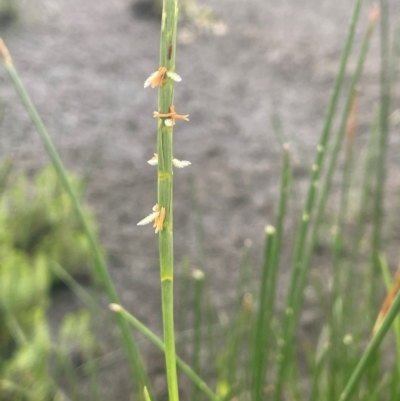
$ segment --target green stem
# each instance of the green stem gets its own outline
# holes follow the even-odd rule
[[[109,308],[130,324],[131,324],[158,348],[163,352],[165,352],[165,345],[155,334],[136,318],[124,309],[118,304],[111,304]],[[60,278],[66,285],[73,290],[82,303],[89,305],[95,304],[95,299],[67,272],[62,267],[57,265],[56,267],[56,271]],[[177,364],[181,369],[211,401],[218,401],[218,398],[202,379],[197,375],[195,371],[178,357],[177,358]]]
[[[381,344],[394,320],[400,311],[400,291],[396,296],[385,318],[384,319],[380,328],[370,342],[367,348],[358,363],[339,398],[339,401],[348,401],[353,393],[357,384],[360,379],[363,372],[369,365],[370,360],[377,350],[380,344]]]
[[[5,66],[17,91],[23,102],[41,138],[58,176],[65,190],[71,199],[76,213],[85,233],[94,256],[94,266],[95,272],[101,281],[104,287],[110,302],[115,303],[119,303],[119,298],[113,285],[105,262],[99,245],[96,238],[87,222],[78,198],[68,180],[65,169],[57,151],[43,123],[23,85],[15,68],[10,60],[6,59]],[[122,317],[117,315],[116,318],[121,334],[121,340],[133,376],[140,390],[145,385],[150,388],[150,383],[147,375],[144,369],[138,348],[126,322]]]
[[[383,278],[385,283],[387,294],[391,291],[397,280],[398,272],[396,274],[395,280],[392,280],[390,271],[385,257],[382,254],[380,257],[380,265],[382,273]],[[396,359],[397,371],[400,375],[400,316],[397,316],[394,323],[394,330],[396,345]]]
[[[286,214],[288,196],[290,188],[291,180],[290,155],[289,145],[285,144],[283,146],[283,160],[281,174],[281,180],[279,202],[279,206],[277,215],[276,226],[276,230],[277,234],[274,252],[273,272],[272,275],[275,279],[271,281],[271,291],[276,290],[276,277],[279,266],[280,261],[281,249],[281,245],[283,236],[284,226],[284,222]],[[271,296],[272,300],[274,300],[274,295]]]
[[[271,331],[272,309],[268,304],[269,300],[268,285],[271,278],[272,263],[274,262],[275,258],[274,252],[276,239],[276,232],[275,228],[271,226],[266,226],[266,241],[264,255],[264,262],[260,284],[259,301],[257,318],[254,336],[253,349],[253,361],[252,365],[253,371],[252,384],[253,394],[252,399],[255,401],[262,401],[264,398],[264,387],[267,365],[267,352],[269,348],[269,341],[271,337]]]
[[[270,352],[272,347],[271,340],[271,325],[274,312],[275,298],[282,240],[284,228],[284,221],[286,213],[287,201],[291,181],[290,160],[289,147],[283,144],[283,160],[281,174],[281,179],[279,205],[276,221],[276,233],[268,236],[264,258],[263,279],[262,277],[259,299],[259,315],[257,321],[257,333],[256,338],[261,337],[264,341],[260,344],[255,340],[254,356],[256,360],[254,365],[255,375],[253,387],[254,391],[254,400],[262,400],[264,396],[263,392],[266,370],[268,366]],[[265,319],[265,323],[261,322]],[[257,357],[259,362],[257,364]]]
[[[381,47],[381,90],[380,101],[381,105],[380,114],[380,130],[379,151],[377,165],[377,185],[374,200],[374,218],[373,231],[372,260],[373,272],[379,272],[379,254],[381,251],[381,237],[382,227],[383,205],[383,196],[386,174],[386,153],[389,130],[390,96],[390,79],[391,81],[390,70],[389,43],[389,8],[387,0],[380,0],[381,15],[380,26],[381,39],[380,43]]]
[[[236,303],[235,307],[236,313],[234,317],[229,332],[227,342],[226,360],[227,376],[227,382],[231,389],[233,385],[237,386],[240,381],[240,386],[243,387],[243,381],[248,373],[249,369],[243,367],[241,363],[241,353],[244,347],[242,345],[245,335],[249,330],[249,326],[251,326],[251,311],[245,310],[244,307],[245,297],[252,297],[251,293],[246,294],[252,277],[251,266],[249,260],[250,251],[252,244],[250,240],[246,239],[243,246],[239,269],[239,276],[236,287]],[[238,373],[243,375],[238,377]]]
[[[274,401],[278,401],[282,399],[283,388],[286,378],[289,359],[293,346],[298,313],[294,313],[294,309],[299,310],[300,306],[299,298],[301,298],[304,278],[308,270],[308,266],[304,263],[304,253],[311,215],[318,190],[319,179],[330,134],[331,127],[346,69],[348,59],[354,38],[356,25],[358,20],[363,0],[356,0],[345,47],[343,51],[339,69],[335,82],[328,110],[317,151],[316,158],[312,168],[309,187],[306,201],[299,227],[296,237],[291,282],[285,312],[282,345],[280,349],[278,373],[274,397]]]
[[[164,331],[165,353],[169,401],[179,401],[177,372],[176,367],[173,298],[173,269],[174,265],[173,254],[173,173],[172,169],[173,147],[173,127],[166,126],[164,118],[159,118],[157,135],[158,141],[158,205],[160,209],[165,208],[165,217],[162,229],[159,233],[160,272],[161,280],[163,325]],[[175,71],[176,49],[176,37],[178,13],[178,0],[163,0],[160,46],[160,67],[164,67],[169,71]],[[174,81],[166,77],[159,91],[158,103],[159,113],[165,114],[170,112],[170,108],[173,104],[174,90]]]
[[[195,294],[194,297],[194,306],[193,329],[193,345],[192,364],[193,370],[201,374],[201,365],[200,361],[202,340],[202,305],[203,297],[204,277],[204,273],[200,270],[195,269],[193,273],[194,283],[195,288],[194,289]],[[199,401],[199,393],[198,388],[196,385],[193,389],[192,394],[191,401]]]
[[[373,242],[372,263],[374,270],[379,268],[379,253],[381,245],[382,216],[383,212],[383,195],[386,171],[385,161],[389,128],[390,92],[390,73],[389,50],[389,12],[387,0],[380,0],[381,22],[381,99],[380,122],[380,136],[377,179],[377,185],[374,204],[374,221]],[[371,358],[375,353],[386,335],[390,327],[400,310],[400,293],[398,293],[393,302],[380,328],[371,341],[352,374],[338,401],[345,401],[349,400],[362,374],[367,367]]]
[[[358,208],[356,227],[356,232],[351,246],[354,251],[354,255],[360,255],[361,242],[366,230],[365,229],[366,226],[365,221],[371,207],[372,195],[374,192],[374,188],[376,185],[374,171],[374,167],[377,161],[377,152],[379,136],[379,130],[380,108],[376,104],[372,113],[372,122],[367,147],[367,151],[365,165],[363,169],[363,175],[361,183],[361,189],[360,200]]]
[[[165,353],[166,351],[166,345],[149,329],[137,319],[119,305],[112,304],[110,307],[114,312],[122,317],[131,324],[160,350]],[[187,375],[198,388],[200,390],[208,397],[210,401],[219,401],[219,399],[203,380],[198,376],[194,370],[181,359],[178,357],[176,357],[177,364],[182,371]]]

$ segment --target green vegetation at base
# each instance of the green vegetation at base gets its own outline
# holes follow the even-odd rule
[[[97,343],[91,332],[88,311],[66,316],[61,324],[59,333],[56,339],[52,339],[46,318],[46,312],[49,306],[52,287],[59,279],[53,272],[53,264],[62,265],[66,271],[74,275],[88,274],[92,259],[87,239],[78,224],[70,201],[63,193],[52,166],[47,168],[30,179],[23,173],[12,174],[10,162],[5,161],[0,169],[1,190],[0,195],[0,401],[26,401],[51,400],[58,391],[57,376],[51,372],[57,370],[61,376],[66,368],[71,369],[71,352],[81,355],[82,361],[89,360],[96,352]],[[83,194],[83,181],[74,174],[69,173],[67,177],[81,198]],[[95,231],[95,223],[89,208],[85,212],[91,225]]]

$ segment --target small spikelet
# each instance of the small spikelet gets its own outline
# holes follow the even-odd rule
[[[167,71],[168,70],[164,67],[160,67],[157,71],[152,73],[146,80],[144,84],[144,88],[146,88],[150,86],[154,88],[157,86],[161,87],[162,86],[164,77]]]

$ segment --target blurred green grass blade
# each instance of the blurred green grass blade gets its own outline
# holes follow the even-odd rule
[[[379,258],[381,270],[385,285],[387,292],[389,293],[395,284],[395,281],[392,279],[387,262],[385,257],[381,254]],[[397,316],[393,324],[394,328],[397,355],[396,360],[397,369],[400,376],[400,316]],[[400,265],[396,276],[400,276]]]
[[[279,204],[276,221],[276,231],[273,227],[267,228],[267,236],[264,257],[264,263],[259,293],[259,309],[256,324],[256,339],[254,343],[258,350],[254,349],[253,353],[256,361],[252,368],[257,370],[253,374],[253,378],[254,400],[261,400],[263,397],[263,391],[266,373],[272,346],[271,326],[275,308],[275,298],[282,243],[288,196],[291,182],[290,157],[289,146],[283,145],[283,160],[282,165]],[[263,342],[260,338],[264,338]]]
[[[197,262],[201,269],[204,273],[206,270],[207,263],[206,259],[206,255],[204,243],[204,231],[203,227],[202,216],[199,199],[198,189],[196,177],[192,175],[191,180],[191,194],[193,207],[192,209],[194,213],[193,214],[195,234],[195,238],[197,258]]]
[[[243,351],[247,350],[247,343],[245,343],[245,334],[249,332],[250,321],[251,317],[246,312],[244,306],[247,297],[251,297],[251,294],[247,294],[243,297],[243,301],[239,309],[235,311],[235,313],[229,325],[223,360],[224,360],[226,381],[230,391],[239,386],[244,388],[244,385],[246,370],[241,362],[243,359]]]
[[[91,310],[91,312],[96,314],[99,312],[100,308],[98,304],[92,296],[88,294],[88,292],[74,279],[72,275],[68,273],[65,269],[55,262],[54,262],[49,265],[51,270],[55,275],[57,277],[68,286],[68,287],[75,295],[83,303]]]
[[[146,385],[144,388],[144,400],[147,401],[151,401],[151,398],[148,391]]]
[[[55,379],[66,380],[68,384],[68,390],[72,393],[72,397],[74,401],[79,401],[82,399],[81,394],[79,387],[79,380],[76,369],[75,370],[70,358],[58,347],[55,354],[55,363],[53,375],[57,378]]]
[[[252,268],[250,262],[250,251],[252,247],[252,240],[246,239],[243,244],[242,250],[239,267],[239,276],[237,281],[236,290],[236,303],[235,307],[240,310],[243,300],[244,295],[248,292],[253,290],[253,273]]]
[[[117,304],[117,308],[111,308],[116,314],[120,314],[122,318],[131,324],[157,347],[164,352],[165,348],[164,343],[142,323],[132,315],[131,315],[124,309]],[[89,293],[67,272],[61,266],[57,265],[54,270],[65,283],[70,287],[83,303],[90,305],[96,302]],[[198,388],[204,392],[209,397],[211,401],[219,401],[212,391],[193,370],[191,367],[186,364],[178,357],[178,366],[197,384]]]
[[[346,132],[346,127],[351,111],[358,84],[362,75],[363,69],[368,52],[375,21],[369,21],[367,31],[363,41],[362,46],[357,63],[356,69],[350,84],[345,107],[342,117],[341,122],[330,157],[326,175],[324,179],[320,197],[318,201],[317,209],[314,226],[311,231],[311,236],[310,245],[305,260],[305,265],[309,267],[312,261],[313,253],[319,237],[319,229],[325,212],[327,200],[330,192],[331,185],[339,154]],[[340,229],[344,218],[346,203],[346,193],[349,184],[351,163],[351,156],[347,153],[346,163],[344,173],[344,178],[342,187],[341,210],[338,225]],[[338,234],[341,234],[339,229]],[[341,245],[337,243],[336,245]]]
[[[252,345],[252,401],[262,401],[264,398],[264,387],[268,357],[267,353],[270,339],[271,339],[271,328],[272,312],[271,307],[267,304],[269,297],[267,292],[268,284],[271,275],[272,265],[274,261],[274,252],[276,237],[276,229],[271,226],[267,226],[265,230],[266,234],[265,243],[264,260],[260,284],[257,318],[255,324],[254,338]]]
[[[400,291],[394,299],[392,304],[384,319],[380,328],[371,340],[353,372],[339,398],[338,401],[349,401],[363,373],[370,365],[371,357],[375,354],[388,332],[394,320],[400,311]]]
[[[389,19],[389,7],[388,0],[380,0],[380,11],[381,15],[380,22],[380,42],[381,60],[380,83],[380,131],[379,148],[377,168],[377,185],[374,198],[374,212],[373,237],[371,261],[374,273],[379,271],[379,254],[381,251],[382,219],[383,221],[383,202],[386,177],[386,157],[389,132],[390,97],[391,93],[390,87],[391,83],[390,46]]]
[[[243,245],[239,268],[239,276],[236,287],[236,300],[234,314],[232,319],[231,328],[228,333],[227,344],[226,348],[227,354],[226,360],[227,372],[227,380],[231,388],[236,388],[240,383],[240,387],[244,386],[243,382],[247,373],[247,369],[243,367],[241,363],[242,353],[247,351],[247,344],[244,345],[245,337],[251,329],[253,294],[253,273],[249,259],[252,244],[251,240],[246,239]]]
[[[201,351],[203,340],[202,342],[203,329],[202,331],[203,299],[204,273],[200,270],[194,270],[192,274],[194,281],[194,300],[193,333],[193,345],[192,362],[191,366],[193,370],[199,374],[201,374]],[[193,383],[193,385],[191,401],[198,401],[200,395],[198,386]]]
[[[324,326],[321,332],[316,349],[315,355],[315,359],[314,363],[312,367],[312,377],[311,392],[309,401],[320,401],[322,393],[320,390],[324,385],[326,389],[327,387],[324,382],[325,380],[323,376],[325,365],[329,351],[329,340],[330,336],[328,327]]]
[[[284,223],[286,215],[288,195],[290,190],[291,178],[292,180],[290,161],[290,150],[287,144],[284,144],[283,149],[283,160],[281,174],[280,194],[279,199],[279,204],[276,222],[276,242],[274,252],[274,266],[279,266],[281,251],[281,245],[283,236],[284,228]]]
[[[115,303],[119,303],[119,298],[111,280],[102,252],[95,236],[85,218],[82,207],[77,196],[69,183],[65,169],[57,151],[38,113],[24,87],[20,79],[17,71],[11,62],[5,62],[5,66],[17,91],[41,138],[64,189],[70,197],[78,218],[87,237],[94,256],[94,260],[95,272],[104,287],[110,302]],[[126,322],[122,317],[117,314],[116,319],[121,333],[122,343],[131,371],[134,381],[138,387],[138,393],[144,384],[150,389],[150,383],[146,372],[137,346]]]
[[[152,332],[148,328],[132,315],[124,309],[118,304],[111,304],[110,309],[114,311],[116,314],[120,314],[125,320],[131,324],[141,333],[149,340],[159,349],[163,352],[165,352],[165,344]],[[212,401],[219,401],[218,397],[214,393],[202,379],[198,375],[193,369],[177,356],[176,358],[177,362],[177,366],[189,377],[203,393],[205,395]]]
[[[181,261],[180,266],[180,274],[178,275],[177,298],[178,303],[176,317],[176,324],[180,331],[186,331],[190,329],[190,320],[191,306],[192,298],[191,300],[192,287],[191,266],[191,261],[188,256],[184,256]],[[183,358],[187,359],[188,353],[187,347],[183,344],[180,347],[178,343],[179,350],[178,351]]]
[[[371,205],[370,203],[372,199],[373,189],[376,184],[374,174],[375,163],[376,164],[379,135],[379,130],[380,108],[376,105],[375,105],[372,116],[371,130],[367,146],[367,153],[361,187],[360,202],[358,207],[357,228],[354,237],[354,241],[353,248],[355,253],[358,254],[360,249],[360,245],[365,229],[365,220],[368,215],[368,210]]]
[[[359,16],[363,0],[356,0],[355,2],[349,30],[339,67],[323,128],[311,174],[309,187],[305,204],[295,242],[291,282],[287,300],[283,325],[283,336],[280,349],[279,362],[275,391],[273,401],[282,401],[283,387],[286,381],[287,369],[290,365],[289,360],[293,347],[295,331],[297,324],[297,318],[299,313],[294,313],[294,310],[300,308],[303,284],[300,280],[301,277],[305,277],[309,266],[304,264],[304,252],[309,226],[311,216],[314,206],[315,199],[318,189],[318,183],[330,134],[333,119],[337,106],[339,96],[343,82],[350,52],[354,39],[355,31]]]
[[[274,313],[275,301],[275,297],[277,286],[277,280],[281,254],[282,250],[282,241],[284,230],[284,225],[286,216],[288,196],[290,190],[291,180],[290,152],[288,145],[283,145],[283,160],[281,172],[281,179],[280,188],[279,203],[276,221],[276,238],[272,256],[271,269],[270,276],[267,283],[267,295],[268,299],[265,306],[271,319]]]

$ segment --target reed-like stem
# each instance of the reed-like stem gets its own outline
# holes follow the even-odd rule
[[[100,246],[91,228],[87,222],[78,198],[68,180],[64,166],[54,145],[46,129],[44,124],[25,89],[13,64],[7,49],[0,38],[0,53],[3,57],[5,66],[17,91],[41,138],[60,181],[64,189],[71,199],[73,205],[78,219],[84,231],[87,238],[94,257],[94,268],[96,275],[100,280],[106,291],[109,301],[113,303],[119,303],[119,298],[111,280]],[[134,381],[140,389],[145,385],[151,389],[150,382],[142,362],[138,348],[127,323],[121,316],[117,315],[116,318],[121,334],[121,340],[131,371]]]
[[[202,335],[203,294],[204,280],[204,273],[200,270],[196,269],[193,273],[194,283],[194,305],[193,328],[193,342],[192,365],[193,370],[201,374],[201,357]],[[193,386],[191,401],[199,401],[199,390],[197,386]]]
[[[289,146],[285,143],[283,146],[283,160],[281,174],[279,205],[276,220],[276,238],[273,251],[270,275],[267,284],[267,298],[265,307],[267,308],[266,313],[269,318],[267,319],[271,320],[274,313],[275,303],[275,297],[277,286],[278,273],[282,246],[282,242],[287,206],[288,197],[291,185],[291,176],[290,155]],[[266,346],[270,348],[271,345],[269,341]]]
[[[265,398],[263,392],[267,365],[267,356],[266,352],[268,349],[270,336],[271,324],[272,310],[268,304],[269,300],[269,295],[267,291],[269,282],[271,277],[272,264],[274,260],[274,253],[276,237],[276,229],[271,226],[266,226],[266,241],[264,255],[264,262],[260,284],[258,312],[255,327],[253,346],[252,350],[253,354],[252,366],[253,370],[252,379],[252,399],[255,401],[261,401]]]
[[[159,245],[163,324],[164,332],[165,353],[169,401],[178,401],[179,397],[175,350],[174,318],[173,301],[174,262],[173,253],[173,163],[173,125],[167,126],[165,118],[159,118],[157,135],[158,163],[158,206],[160,210],[165,209],[165,217],[162,228],[159,233]],[[168,72],[175,72],[176,50],[176,37],[178,14],[178,0],[163,0],[160,46],[160,68],[165,67]],[[159,88],[158,109],[159,114],[168,114],[173,106],[174,90],[174,80],[167,77]]]
[[[239,269],[239,275],[235,292],[236,296],[236,303],[235,308],[236,312],[228,335],[226,350],[227,355],[225,364],[227,373],[227,382],[231,389],[239,387],[243,387],[243,383],[248,375],[250,369],[246,367],[244,369],[241,360],[241,354],[243,351],[243,341],[250,330],[252,317],[252,307],[253,295],[249,292],[249,287],[253,288],[253,274],[249,258],[252,245],[250,240],[246,239],[243,246]]]
[[[276,231],[271,226],[267,232],[267,240],[264,257],[264,266],[260,285],[259,304],[259,308],[256,326],[256,331],[253,354],[254,354],[253,368],[255,369],[253,376],[253,400],[262,400],[264,397],[263,390],[265,386],[265,379],[271,348],[271,328],[275,302],[275,297],[280,256],[287,202],[291,179],[290,162],[290,155],[288,145],[283,145],[283,161],[282,165],[279,204],[276,221]]]
[[[298,318],[298,311],[300,308],[302,292],[304,287],[303,282],[309,267],[304,264],[304,251],[310,223],[311,215],[314,207],[315,199],[317,195],[320,175],[326,153],[326,149],[329,139],[332,123],[345,73],[348,59],[353,42],[356,28],[363,0],[356,0],[348,34],[340,63],[340,64],[323,129],[321,135],[314,164],[312,165],[312,169],[307,197],[296,237],[293,261],[291,282],[287,299],[283,329],[283,337],[281,341],[278,372],[274,397],[274,401],[278,401],[282,399],[283,387],[286,380],[288,366],[290,357],[294,342],[294,336]]]
[[[372,196],[376,182],[374,172],[374,168],[376,164],[379,135],[380,106],[375,105],[372,114],[370,133],[367,146],[365,166],[363,170],[363,176],[361,182],[361,187],[360,200],[358,205],[358,209],[356,227],[357,227],[352,244],[352,248],[356,256],[360,253],[361,242],[365,233],[365,220],[369,210],[371,207]]]
[[[297,299],[301,298],[301,292],[306,279],[305,271],[311,266],[315,248],[319,238],[321,223],[324,215],[333,177],[337,163],[339,153],[347,132],[346,151],[346,159],[344,168],[341,199],[340,204],[340,215],[338,219],[334,244],[333,277],[333,283],[332,304],[335,305],[339,298],[339,290],[344,282],[339,282],[341,275],[339,271],[340,262],[340,256],[342,248],[342,231],[347,205],[347,194],[350,183],[352,159],[352,145],[355,126],[353,121],[352,126],[346,130],[350,120],[355,120],[355,105],[357,97],[357,87],[362,75],[364,66],[368,52],[372,34],[379,14],[378,9],[374,7],[371,13],[354,74],[349,86],[346,103],[342,116],[340,126],[333,145],[328,164],[327,171],[323,183],[320,197],[318,201],[315,219],[310,235],[310,245],[307,251],[305,258],[303,274],[299,282]],[[332,348],[333,350],[337,345],[340,349],[343,345],[332,331]],[[337,369],[332,368],[330,371],[330,376],[333,384],[338,373]],[[338,320],[331,319],[331,330],[338,330]],[[348,266],[346,274],[350,274],[352,268]],[[332,390],[337,386],[332,385]],[[336,353],[331,352],[332,356]]]
[[[349,379],[347,384],[339,397],[339,401],[348,401],[353,393],[363,373],[369,365],[371,358],[376,352],[379,346],[382,342],[396,317],[400,311],[400,291],[394,299],[391,306],[384,319],[380,328],[373,337]]]
[[[399,286],[400,271],[400,267],[399,265],[398,270],[394,280],[392,279],[391,274],[386,260],[382,255],[380,258],[380,265],[388,296],[389,296],[392,291],[399,292],[398,286]],[[400,375],[400,316],[397,316],[394,322],[394,330],[396,345],[396,360],[397,370]],[[384,304],[381,309],[382,310],[385,304]]]
[[[373,245],[371,259],[374,272],[379,272],[379,254],[381,250],[381,237],[383,213],[383,195],[386,178],[386,156],[387,144],[389,133],[390,94],[391,93],[390,86],[391,77],[390,62],[389,20],[389,6],[387,0],[380,0],[381,15],[380,32],[381,38],[380,42],[381,50],[381,59],[380,86],[381,90],[380,97],[380,131],[379,148],[377,168],[377,184],[374,201]]]

